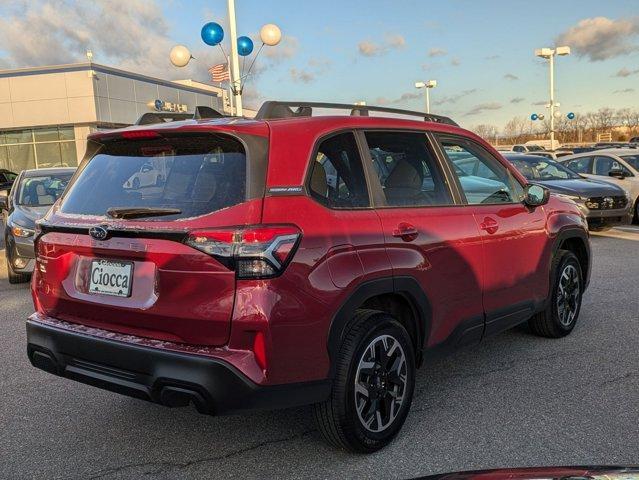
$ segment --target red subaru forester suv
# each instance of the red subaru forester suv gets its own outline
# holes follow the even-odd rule
[[[433,355],[474,343],[526,321],[535,334],[560,338],[573,330],[590,274],[590,252],[586,221],[574,203],[527,181],[486,142],[445,117],[375,107],[266,101],[255,120],[232,118],[190,120],[144,125],[91,135],[85,158],[63,196],[39,224],[36,245],[37,262],[31,286],[36,312],[27,320],[28,356],[34,367],[81,382],[172,407],[194,405],[200,412],[214,415],[245,409],[287,407],[312,404],[320,431],[330,443],[353,452],[373,452],[390,442],[402,427],[411,405],[417,368]],[[345,108],[351,115],[312,115]]]

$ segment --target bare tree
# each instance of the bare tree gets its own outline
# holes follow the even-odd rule
[[[496,126],[488,124],[479,124],[471,129],[479,136],[487,140],[491,141],[495,140],[498,135],[499,130]]]

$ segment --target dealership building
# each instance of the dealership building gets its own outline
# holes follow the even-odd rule
[[[9,70],[0,70],[0,168],[18,172],[24,169],[58,166],[76,166],[85,154],[87,135],[99,129],[109,129],[132,125],[144,113],[158,111],[194,113],[195,106],[208,106],[222,112],[228,112],[228,95],[224,89],[191,80],[172,81],[159,79],[93,63],[76,64]]]

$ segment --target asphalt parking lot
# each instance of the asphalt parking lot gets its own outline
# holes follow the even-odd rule
[[[33,310],[28,287],[8,285],[4,256],[0,251],[0,466],[1,478],[368,478],[401,478],[458,470],[523,466],[585,464],[639,464],[639,227],[628,227],[592,237],[593,273],[591,286],[585,297],[580,320],[572,336],[559,340],[539,339],[522,328],[494,337],[481,345],[428,364],[419,372],[416,396],[410,415],[399,438],[388,448],[372,456],[351,455],[328,448],[318,436],[308,408],[215,418],[202,416],[189,409],[168,409],[48,375],[31,367],[26,357],[24,319]]]

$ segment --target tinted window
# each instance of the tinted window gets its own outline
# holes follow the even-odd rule
[[[326,139],[319,145],[315,159],[312,166],[310,183],[309,188],[312,195],[322,203],[332,208],[350,208],[365,207],[369,205],[366,183],[361,160],[353,133],[344,133]]]
[[[460,185],[469,204],[492,204],[520,202],[523,197],[523,188],[514,178],[508,169],[480,147],[471,142],[443,139],[442,146],[450,163],[458,177]]]
[[[630,164],[633,167],[637,170],[639,170],[639,154],[634,154],[636,155],[620,155],[620,157]]]
[[[246,195],[246,156],[242,143],[227,135],[206,135],[131,141],[112,141],[103,146],[88,163],[63,200],[61,208],[63,212],[72,214],[105,215],[109,208],[121,207],[178,208],[181,214],[158,217],[162,220],[192,217],[209,213],[244,202]]]
[[[594,174],[596,175],[607,176],[611,170],[622,170],[626,175],[630,175],[631,173],[628,169],[619,162],[612,157],[604,156],[594,156]]]
[[[50,206],[62,195],[73,173],[61,173],[59,174],[23,177],[20,183],[16,204],[26,206]]]
[[[566,164],[572,171],[583,174],[587,174],[591,173],[591,163],[592,157],[582,157],[577,159],[566,162]]]
[[[452,200],[449,191],[437,166],[435,159],[428,146],[426,136],[421,133],[397,132],[369,132],[365,134],[375,169],[377,173],[385,195],[387,206],[412,206],[445,205],[451,204]]]
[[[507,157],[513,166],[523,175],[529,180],[551,180],[574,179],[581,178],[579,175],[553,160],[542,157],[525,156],[511,156]]]

